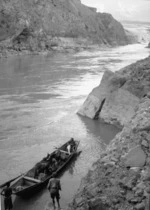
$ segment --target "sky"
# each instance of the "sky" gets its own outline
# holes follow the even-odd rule
[[[106,12],[112,14],[115,19],[120,20],[126,20],[139,21],[143,21],[150,22],[150,0],[81,0],[82,3],[89,6],[96,7],[98,12]]]

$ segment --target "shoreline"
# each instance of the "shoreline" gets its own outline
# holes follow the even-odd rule
[[[8,50],[7,48],[1,51],[0,54],[0,59],[7,58],[12,56],[16,56],[31,55],[46,55],[56,53],[72,53],[81,52],[85,50],[95,50],[100,49],[98,50],[107,49],[113,48],[113,46],[94,44],[93,44],[86,46],[80,46],[77,44],[78,45],[70,46],[63,46],[53,47],[49,50],[41,50],[37,51],[23,50],[19,51],[15,50]]]

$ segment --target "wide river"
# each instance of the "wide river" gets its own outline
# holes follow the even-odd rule
[[[85,100],[87,96],[95,86],[99,85],[104,71],[108,69],[113,71],[117,71],[121,68],[136,61],[144,58],[149,55],[149,49],[144,47],[148,44],[136,44],[109,49],[94,50],[68,54],[54,53],[47,55],[39,55],[13,56],[9,58],[0,59],[0,184],[28,170],[48,153],[52,152],[55,146],[59,146],[64,143],[72,137],[80,141],[79,150],[83,151],[77,158],[60,177],[62,186],[61,199],[61,206],[64,210],[77,190],[79,186],[81,179],[85,175],[92,165],[99,157],[102,151],[119,130],[118,128],[82,117],[78,116],[76,113]],[[39,193],[27,200],[13,196],[14,206],[14,210],[36,210],[47,209],[50,201],[48,190],[44,189]]]

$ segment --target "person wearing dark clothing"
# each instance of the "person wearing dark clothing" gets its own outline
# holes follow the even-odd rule
[[[59,209],[60,207],[60,203],[59,202],[60,196],[59,192],[61,189],[60,180],[55,178],[55,176],[53,176],[49,181],[48,186],[47,187],[50,193],[50,195],[52,199],[54,208],[55,208],[55,199],[56,199],[58,206]]]
[[[4,197],[4,204],[5,210],[11,210],[13,207],[11,195],[12,195],[12,190],[9,183],[8,182],[6,188],[2,190],[1,195],[5,196]]]

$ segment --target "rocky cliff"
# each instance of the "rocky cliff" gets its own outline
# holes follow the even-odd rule
[[[97,209],[108,210],[149,210],[150,194],[150,99],[146,97],[141,99],[139,103],[136,108],[135,115],[128,122],[121,132],[114,138],[103,154],[101,154],[101,158],[94,164],[92,169],[82,181],[80,188],[77,193],[74,199],[72,204],[70,206],[69,210],[86,210],[88,209],[93,210]]]
[[[104,73],[102,80],[99,86],[94,89],[89,95],[83,105],[78,112],[79,114],[95,119],[102,118],[106,122],[123,126],[130,120],[135,113],[135,108],[139,103],[140,99],[144,96],[148,94],[149,96],[150,86],[150,57],[145,59],[129,66],[115,73],[108,71]]]
[[[117,134],[115,138],[110,143],[102,154],[100,158],[93,166],[86,176],[82,181],[79,189],[68,209],[71,210],[93,210],[97,209],[108,210],[150,210],[150,57],[137,62],[123,69],[117,73],[107,72],[105,73],[103,78],[99,87],[95,88],[90,95],[84,105],[84,109],[79,110],[93,118],[103,116],[104,119],[109,122],[118,122],[124,126],[121,132]]]
[[[1,51],[6,49],[20,51],[27,50],[32,51],[36,51],[56,49],[60,50],[66,48],[80,48],[89,46],[90,44],[109,45],[123,45],[128,43],[128,39],[123,28],[121,24],[114,19],[111,15],[107,14],[96,13],[96,10],[81,4],[80,0],[10,0],[6,1],[2,0],[0,2],[0,47]]]

